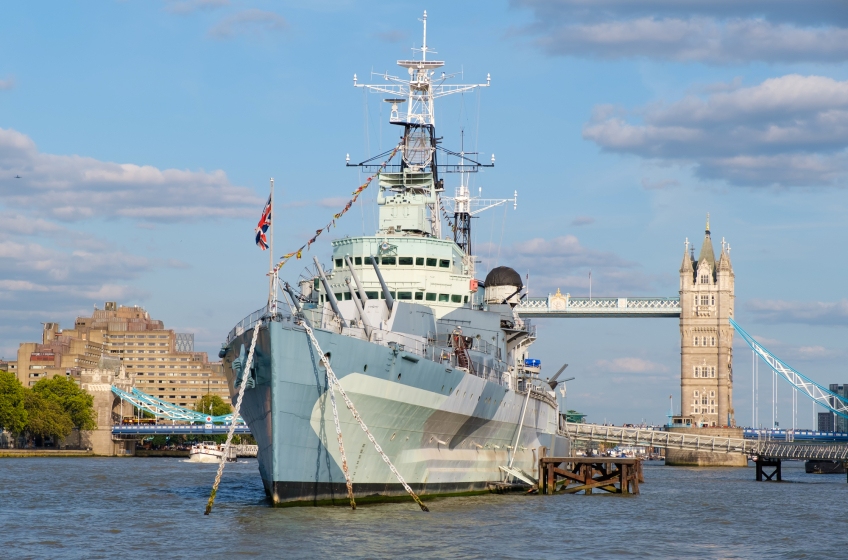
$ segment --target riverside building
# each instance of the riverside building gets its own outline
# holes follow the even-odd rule
[[[144,308],[137,306],[120,306],[115,302],[106,302],[103,310],[95,308],[91,317],[77,317],[73,329],[60,330],[58,323],[45,323],[42,343],[22,343],[18,349],[17,378],[26,386],[33,386],[40,378],[63,374],[79,381],[82,370],[98,369],[101,359],[117,359],[134,381],[134,386],[146,393],[180,406],[193,407],[198,398],[207,393],[216,394],[225,399],[229,397],[229,390],[219,362],[209,362],[206,352],[195,352],[193,348],[193,335],[175,332],[165,328],[162,321],[153,319]]]

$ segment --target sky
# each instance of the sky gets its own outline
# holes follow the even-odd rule
[[[727,239],[736,278],[736,320],[785,361],[821,384],[848,383],[848,303],[845,260],[848,158],[848,7],[841,0],[548,0],[403,2],[216,0],[129,1],[5,3],[0,8],[0,356],[13,359],[19,342],[41,339],[41,322],[58,321],[64,328],[106,301],[143,306],[170,329],[195,333],[196,348],[215,355],[230,328],[267,298],[268,254],[255,247],[252,234],[268,192],[268,178],[276,178],[275,256],[297,249],[330,219],[364,178],[344,160],[361,161],[392,147],[397,140],[381,98],[352,87],[355,73],[360,83],[380,79],[370,73],[399,73],[395,60],[409,58],[421,43],[421,14],[428,12],[428,44],[459,83],[483,83],[491,75],[491,87],[440,101],[436,124],[446,146],[496,157],[496,166],[472,177],[471,188],[495,199],[518,193],[518,207],[492,209],[473,224],[482,277],[488,267],[507,264],[528,275],[531,297],[556,292],[587,296],[591,269],[593,296],[677,296],[685,239],[700,247],[708,211],[714,243]],[[670,397],[679,410],[679,325],[675,319],[566,319],[537,320],[539,337],[532,351],[549,375],[569,362],[568,404],[596,422],[666,422]],[[375,193],[368,189],[349,213],[309,253],[329,261],[329,239],[375,232]],[[752,424],[751,351],[736,337],[734,399],[737,423]],[[771,374],[760,366],[760,423],[771,423]],[[779,380],[777,414],[781,427],[791,426],[790,388]],[[814,408],[800,398],[797,427],[812,427]],[[296,281],[306,261],[291,261],[282,276]]]

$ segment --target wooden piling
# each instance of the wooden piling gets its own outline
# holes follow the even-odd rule
[[[640,459],[630,458],[588,457],[539,457],[539,493],[544,494],[553,494],[558,491],[565,493],[583,492],[588,496],[596,489],[611,493],[630,494],[639,494],[639,483],[644,481]]]

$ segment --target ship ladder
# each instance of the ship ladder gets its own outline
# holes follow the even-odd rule
[[[218,468],[213,486],[204,514],[209,515],[212,509],[217,492],[222,476],[225,464],[229,455],[229,451],[236,426],[235,418],[239,418],[240,410],[247,385],[247,380],[252,364],[256,345],[261,324],[261,320],[254,327],[253,335],[248,355],[242,371],[241,382],[233,416],[233,420],[230,424],[225,442],[221,459]]]
[[[454,348],[454,352],[457,358],[457,364],[460,368],[464,368],[470,373],[474,373],[466,341],[466,337],[463,336],[460,330],[455,330],[451,336],[452,340],[451,342]]]
[[[427,507],[409,486],[387,456],[369,430],[339,382],[330,365],[329,361],[324,354],[310,326],[304,321],[300,321],[300,325],[304,328],[312,344],[318,353],[325,368],[330,382],[333,388],[337,388],[344,400],[347,407],[377,451],[409,495],[413,498],[423,511],[430,511]],[[349,479],[346,467],[346,461],[343,456],[343,465],[347,481],[352,504],[354,508],[352,489],[352,484]],[[342,438],[337,416],[335,416],[335,401],[331,390],[331,396],[339,441],[341,446]]]

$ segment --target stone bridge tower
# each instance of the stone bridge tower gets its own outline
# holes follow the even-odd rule
[[[687,238],[683,261],[680,271],[680,294],[681,314],[680,318],[681,348],[681,416],[692,419],[692,424],[701,427],[735,426],[732,392],[733,377],[732,364],[732,344],[733,330],[728,321],[734,314],[734,274],[729,256],[730,246],[722,239],[720,257],[716,260],[711,238],[709,219],[707,214],[705,237],[697,260]]]

